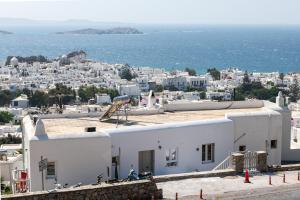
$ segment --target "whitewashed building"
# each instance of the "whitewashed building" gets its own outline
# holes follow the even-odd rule
[[[11,107],[14,108],[28,108],[29,106],[29,101],[27,95],[22,94],[21,96],[20,94],[20,96],[16,98],[11,101]]]
[[[134,169],[138,172],[150,171],[155,175],[160,175],[186,172],[211,170],[224,160],[232,151],[268,151],[268,165],[280,165],[282,160],[289,160],[290,146],[286,144],[290,137],[291,113],[281,104],[280,98],[276,104],[270,102],[260,101],[260,103],[248,101],[242,102],[218,102],[208,103],[209,109],[189,109],[150,115],[129,115],[127,123],[100,122],[98,117],[94,115],[64,115],[53,117],[45,115],[40,117],[37,121],[28,116],[23,119],[25,166],[29,173],[31,191],[41,190],[42,173],[39,169],[39,162],[42,157],[48,159],[48,168],[42,172],[46,175],[44,181],[45,189],[54,188],[54,183],[74,185],[79,182],[84,184],[95,183],[97,175],[103,174],[104,179],[119,178],[126,178],[130,169]],[[198,104],[205,107],[207,103],[186,103],[188,105],[196,108]],[[165,111],[172,110],[171,103],[168,107],[164,107]],[[173,109],[181,109],[175,103]],[[296,159],[300,160],[299,153]]]
[[[111,100],[110,95],[106,94],[96,94],[96,104],[110,104],[111,102]]]
[[[133,83],[131,84],[127,83],[129,84],[121,84],[117,86],[117,89],[120,95],[136,96],[139,96],[140,94],[140,89],[138,85]]]

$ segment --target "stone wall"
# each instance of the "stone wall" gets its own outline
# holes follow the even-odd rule
[[[180,180],[192,178],[196,178],[213,177],[219,177],[232,176],[236,174],[235,170],[231,169],[224,169],[224,170],[206,171],[202,172],[198,172],[184,173],[167,175],[155,176],[153,178],[155,182],[163,182]]]
[[[140,180],[140,181],[117,183],[113,184],[91,185],[83,186],[75,188],[61,189],[57,191],[53,191],[49,192],[48,191],[28,193],[12,195],[2,197],[3,200],[75,200],[95,200],[99,199],[104,200],[126,200],[130,199],[133,200],[137,199],[146,200],[154,198],[155,199],[162,199],[162,190],[157,189],[156,185],[153,181],[145,180]]]
[[[231,156],[231,165],[232,169],[236,171],[236,173],[243,173],[245,167],[244,166],[244,159],[245,161],[244,154],[242,153],[233,153]],[[264,151],[257,151],[256,154],[256,167],[257,171],[264,172],[265,172],[268,170],[267,163],[267,153]]]
[[[244,169],[244,154],[238,153],[233,153],[231,156],[231,163],[232,161],[231,165],[232,167],[236,172],[237,173],[242,173]]]
[[[268,170],[267,163],[267,153],[263,151],[258,151],[257,154],[257,170],[261,172],[266,172]]]

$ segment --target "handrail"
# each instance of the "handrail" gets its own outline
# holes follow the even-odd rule
[[[221,170],[230,168],[231,166],[231,157],[230,155],[227,157],[219,164],[213,169],[213,171],[217,170]]]

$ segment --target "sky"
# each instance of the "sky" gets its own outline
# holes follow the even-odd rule
[[[300,0],[0,0],[0,18],[22,18],[44,20],[57,20],[84,19],[105,22],[118,22],[148,24],[300,24]]]

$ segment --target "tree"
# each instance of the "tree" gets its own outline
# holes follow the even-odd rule
[[[36,56],[32,56],[26,57],[16,56],[16,58],[17,58],[19,62],[23,63],[24,62],[31,64],[34,62],[39,62],[43,63],[48,62],[50,61],[44,56],[40,55]],[[9,65],[11,60],[14,57],[12,56],[8,56],[6,60],[5,65]]]
[[[249,79],[249,75],[247,71],[245,71],[243,79],[243,84],[250,84],[251,82],[250,77]]]
[[[29,100],[30,105],[36,107],[34,106],[41,108],[43,106],[48,106],[49,102],[49,98],[48,94],[44,93],[43,91],[39,91],[37,90],[32,96]]]
[[[213,80],[220,80],[220,71],[219,71],[215,68],[210,68],[207,70],[207,74],[208,73],[212,76]]]
[[[285,73],[280,73],[279,76],[280,81],[281,79],[281,83],[283,86],[284,74]]]
[[[298,83],[298,81],[296,77],[294,77],[293,82],[290,86],[289,88],[289,92],[290,100],[293,102],[297,102],[295,101],[299,100],[299,88],[300,90]]]
[[[8,90],[0,90],[0,106],[8,106],[13,98],[13,94]]]
[[[190,68],[186,67],[185,70],[185,72],[188,72],[189,76],[196,76],[196,72],[195,69]]]
[[[163,92],[164,89],[162,85],[155,85],[154,92]]]
[[[267,100],[274,101],[274,100],[278,94],[279,90],[276,86],[272,86],[270,89],[263,87],[263,86],[260,81],[259,83],[258,81],[248,82],[250,81],[247,77],[247,75],[245,75],[243,84],[235,89],[234,92],[234,100],[236,101],[243,100],[246,98],[254,98],[262,100]]]
[[[76,94],[74,90],[72,90],[72,88],[62,84],[63,83],[57,83],[59,84],[55,84],[55,89],[53,89],[49,90],[50,104],[55,104],[53,103],[60,104],[68,104],[76,98]]]
[[[133,80],[132,79],[137,77],[137,75],[132,73],[131,68],[128,64],[125,64],[123,68],[122,67],[120,75],[121,79],[125,79],[129,81]]]
[[[105,93],[110,95],[111,99],[112,101],[114,97],[119,96],[119,94],[117,90],[113,89],[105,88],[101,88],[103,87],[98,88],[94,86],[81,86],[78,91],[78,94],[82,102],[87,102],[89,99],[94,98],[97,93]]]
[[[206,92],[202,91],[201,93],[200,91],[200,99],[206,99]]]
[[[9,123],[11,120],[12,122],[13,116],[14,118],[13,114],[10,113],[6,111],[0,111],[0,123],[4,124],[5,123]]]
[[[0,140],[0,145],[5,144],[21,144],[22,142],[22,138],[20,137],[18,137],[14,135],[8,134],[7,137],[1,137]]]

